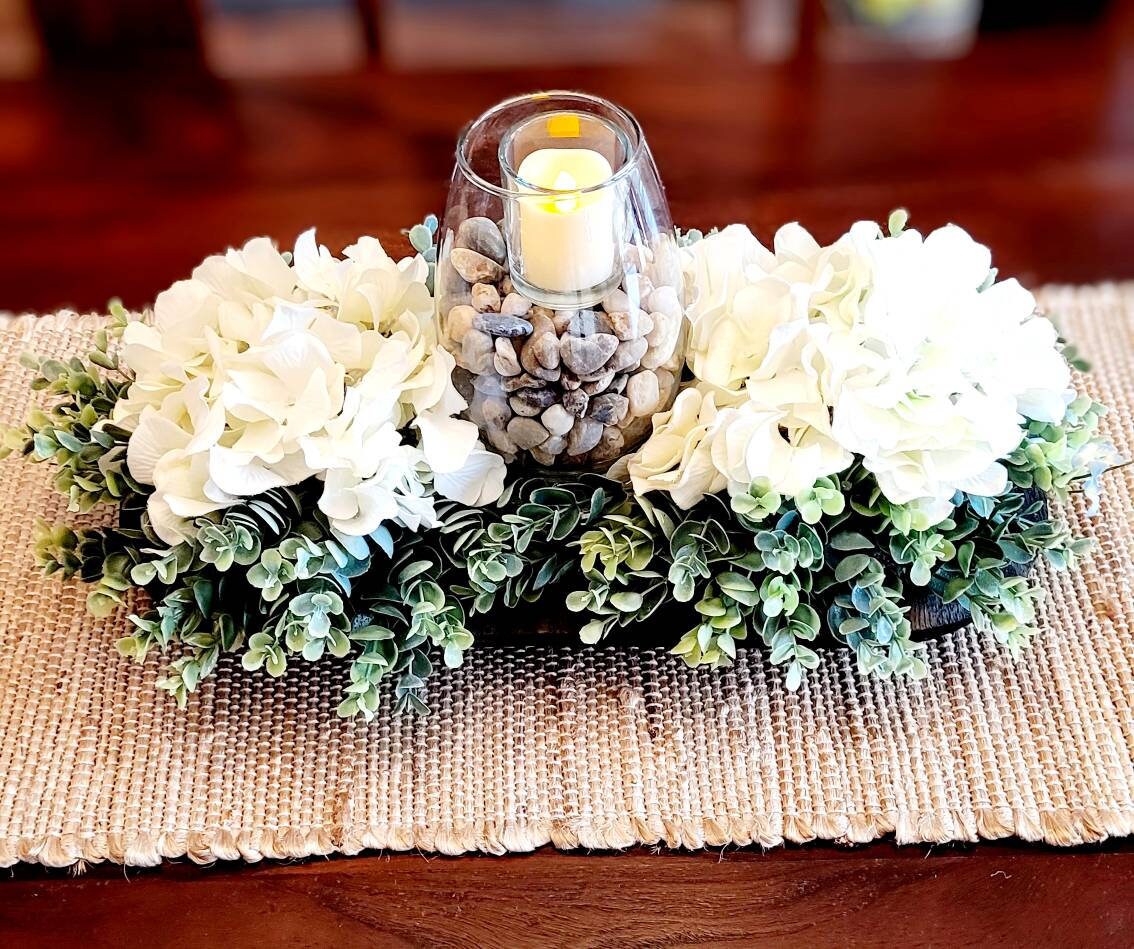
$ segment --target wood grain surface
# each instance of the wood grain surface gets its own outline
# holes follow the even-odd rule
[[[764,68],[731,60],[672,63],[657,69],[602,68],[399,75],[380,71],[324,79],[228,83],[180,74],[109,75],[0,86],[0,310],[100,309],[113,295],[139,307],[209,253],[264,232],[288,244],[308,225],[336,249],[363,232],[398,240],[396,230],[442,205],[456,132],[473,115],[506,95],[537,88],[582,87],[625,104],[641,118],[668,189],[675,220],[687,227],[746,220],[766,240],[779,223],[797,218],[827,241],[857,217],[883,218],[895,205],[907,206],[922,229],[954,220],[994,247],[1000,268],[1030,283],[1134,278],[1134,57],[1128,4],[1096,29],[995,37],[959,63],[855,66],[814,62]],[[0,946],[457,945],[933,945],[1124,946],[1134,941],[1134,845],[1124,842],[1068,853],[1011,843],[929,849],[877,844],[854,850],[815,846],[771,852],[518,856],[447,859],[408,854],[253,867],[172,865],[152,872],[100,866],[79,877],[28,866],[5,872],[0,887]]]
[[[339,859],[290,865],[201,869],[181,864],[152,872],[104,866],[73,880],[30,866],[15,871],[16,880],[0,884],[0,944],[15,947],[207,947],[267,944],[297,946],[622,946],[749,945],[827,947],[898,945],[937,946],[1124,946],[1134,928],[1134,879],[1129,848],[1057,853],[1013,843],[983,844],[974,848],[900,848],[880,842],[854,851],[825,846],[794,847],[766,853],[736,850],[658,855],[642,849],[624,854],[553,854],[449,858],[409,854]]]

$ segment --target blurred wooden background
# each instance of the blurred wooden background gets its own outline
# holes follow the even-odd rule
[[[0,309],[101,308],[115,295],[140,307],[206,255],[263,232],[287,244],[307,226],[318,225],[321,239],[338,247],[364,232],[392,234],[442,206],[458,128],[505,95],[541,88],[577,87],[610,97],[639,114],[666,183],[675,221],[686,227],[746,221],[765,239],[783,222],[796,218],[829,240],[859,216],[880,218],[904,204],[922,229],[955,220],[995,248],[997,264],[1029,281],[1087,281],[1134,276],[1134,37],[1130,3],[1116,3],[1091,23],[983,33],[970,53],[956,60],[839,61],[825,55],[806,17],[823,19],[813,3],[802,8],[806,32],[789,58],[769,63],[732,41],[717,44],[691,34],[687,53],[661,45],[645,55],[566,65],[529,65],[540,56],[509,35],[519,66],[459,66],[440,58],[411,68],[392,65],[381,55],[310,74],[299,60],[286,74],[222,78],[199,54],[200,33],[181,30],[191,1],[31,0],[58,54],[33,77],[0,82]],[[77,20],[52,13],[65,7],[98,12],[114,7],[162,12],[145,42],[139,18],[125,17],[124,35],[97,17],[93,46],[74,47]],[[448,35],[482,4],[434,20],[435,35]],[[601,33],[605,6],[593,4],[595,30]],[[546,31],[540,42],[554,47],[562,34]]]

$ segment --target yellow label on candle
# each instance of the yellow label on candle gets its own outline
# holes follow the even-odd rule
[[[571,113],[556,113],[547,118],[547,132],[550,137],[557,138],[578,138],[580,133],[580,124],[578,115]]]

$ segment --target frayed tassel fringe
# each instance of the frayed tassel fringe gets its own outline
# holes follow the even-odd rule
[[[50,835],[0,840],[0,868],[24,862],[64,868],[104,862],[144,867],[159,865],[165,859],[187,858],[198,864],[240,860],[252,863],[265,859],[292,859],[340,853],[351,855],[370,850],[399,851],[421,850],[449,855],[472,853],[500,854],[528,852],[548,844],[563,850],[619,850],[638,845],[683,849],[715,848],[729,845],[768,847],[823,839],[845,844],[864,844],[892,833],[898,844],[919,844],[1004,838],[1010,835],[1055,846],[1076,846],[1134,833],[1134,810],[1072,809],[1040,810],[991,807],[969,812],[910,812],[845,815],[830,814],[784,815],[747,820],[710,817],[672,821],[636,816],[602,821],[564,820],[445,822],[429,826],[376,826],[343,829],[338,835],[325,828],[283,828],[252,831],[219,830],[153,834]]]

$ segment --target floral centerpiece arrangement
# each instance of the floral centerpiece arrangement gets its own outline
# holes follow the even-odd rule
[[[433,663],[459,666],[484,617],[534,601],[577,613],[582,642],[616,644],[663,610],[683,614],[684,632],[671,647],[691,665],[728,666],[743,640],[766,651],[793,689],[819,660],[817,638],[854,650],[863,673],[919,677],[925,668],[908,608],[913,595],[961,605],[979,627],[1015,653],[1032,638],[1039,590],[1024,569],[1039,554],[1065,567],[1085,548],[1047,503],[1076,490],[1097,491],[1098,475],[1117,460],[1097,428],[1105,408],[1076,390],[1056,329],[1016,280],[997,280],[988,250],[951,225],[923,237],[895,213],[887,229],[863,222],[826,247],[797,225],[784,226],[767,249],[742,225],[679,237],[689,349],[677,401],[655,415],[644,441],[605,472],[557,472],[513,463],[482,442],[440,331],[431,294],[435,219],[408,232],[418,255],[395,262],[373,238],[363,238],[337,258],[306,232],[288,254],[261,238],[205,262],[139,317],[115,307],[90,356],[65,361],[28,357],[47,402],[5,437],[7,449],[50,464],[77,523],[42,526],[35,552],[47,571],[90,583],[89,608],[97,616],[136,606],[118,650],[140,661],[156,649],[172,657],[160,685],[183,702],[227,652],[275,677],[301,662],[343,662],[350,670],[340,714],[373,716],[390,680],[398,708],[423,709]]]

